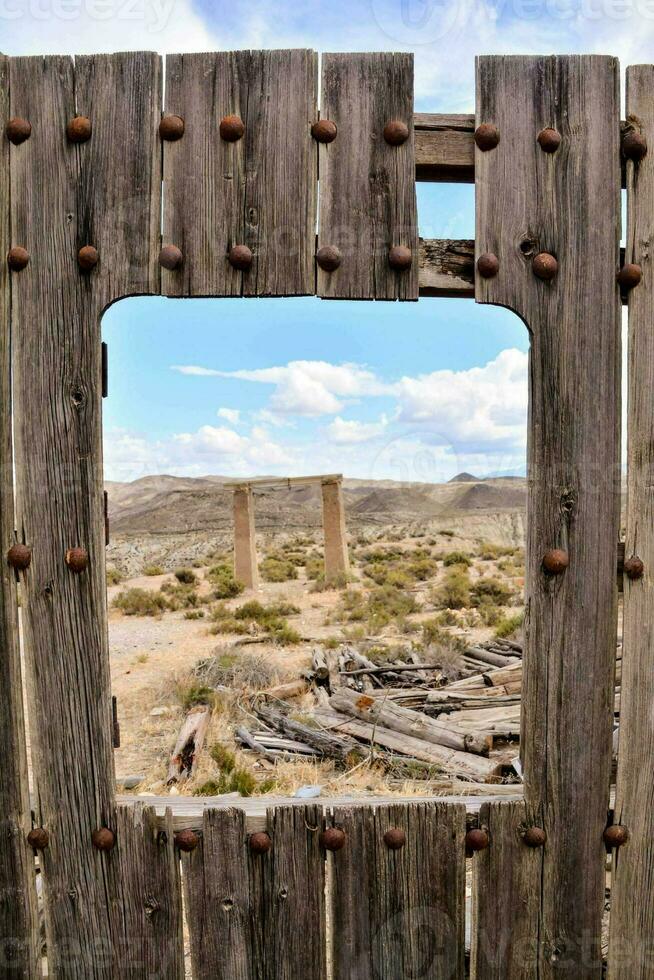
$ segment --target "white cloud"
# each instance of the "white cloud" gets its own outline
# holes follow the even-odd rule
[[[346,420],[338,415],[327,427],[326,431],[330,441],[338,445],[356,444],[367,442],[383,434],[387,425],[387,420],[383,415],[379,423],[366,423],[355,420]]]
[[[224,419],[233,425],[238,425],[240,422],[240,410],[222,407],[217,412],[217,416]]]

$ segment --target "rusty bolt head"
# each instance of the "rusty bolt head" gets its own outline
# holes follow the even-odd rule
[[[337,128],[336,123],[328,119],[321,119],[312,124],[311,130],[311,134],[316,141],[325,144],[333,142],[337,135]]]
[[[635,580],[640,579],[644,573],[644,563],[638,556],[633,555],[624,561],[624,572],[630,580]]]
[[[245,131],[245,127],[241,118],[238,115],[232,114],[222,118],[219,125],[219,130],[221,138],[228,142],[235,142],[239,140],[243,137]]]
[[[23,544],[17,543],[11,546],[7,554],[7,559],[10,566],[19,571],[24,571],[30,566],[31,560],[31,549]]]
[[[484,278],[492,278],[496,276],[499,270],[499,259],[492,253],[485,253],[479,256],[477,263],[477,268],[480,275]]]
[[[18,117],[14,117],[9,120],[6,126],[6,136],[13,145],[19,145],[26,141],[30,137],[32,129],[31,125],[29,121]]]
[[[637,163],[641,161],[647,153],[647,140],[642,134],[630,128],[624,135],[622,139],[622,150],[624,157]]]
[[[326,272],[333,272],[340,266],[342,258],[340,250],[336,247],[327,245],[319,248],[316,254],[316,260],[319,267]]]
[[[161,267],[170,271],[174,271],[180,267],[183,261],[183,256],[181,251],[176,245],[166,245],[161,250],[159,256],[159,263]]]
[[[29,846],[35,850],[44,850],[48,847],[49,841],[49,834],[44,828],[36,827],[29,832],[27,836],[27,842]]]
[[[28,265],[30,257],[29,253],[24,247],[18,246],[14,246],[9,251],[7,257],[7,261],[9,268],[13,271],[21,271]]]
[[[569,557],[567,552],[561,549],[550,549],[544,554],[542,562],[543,567],[546,572],[551,575],[558,575],[564,572],[569,564]]]
[[[184,135],[185,125],[183,118],[178,115],[172,114],[163,117],[160,122],[159,129],[159,134],[161,139],[167,141],[177,141]]]
[[[391,850],[398,850],[405,846],[406,836],[404,831],[398,828],[391,828],[385,832],[383,839],[387,847]]]
[[[406,271],[412,266],[412,254],[410,249],[404,246],[394,246],[389,250],[388,257],[388,262],[390,267],[397,271]]]
[[[550,281],[556,276],[558,269],[558,263],[555,257],[549,253],[541,252],[536,255],[533,260],[533,272],[539,278],[546,281]]]
[[[182,852],[189,853],[196,849],[200,841],[199,835],[195,833],[192,829],[184,829],[174,834],[174,841],[177,848]]]
[[[556,152],[561,142],[561,136],[557,130],[553,128],[546,128],[541,130],[537,137],[537,141],[543,151],[550,154]]]
[[[390,146],[399,146],[406,142],[409,137],[409,128],[402,120],[391,120],[385,126],[383,132],[384,139]]]
[[[253,260],[253,254],[249,247],[245,245],[239,244],[231,247],[228,254],[228,259],[231,266],[235,269],[245,271],[251,267]]]
[[[626,263],[619,271],[617,278],[619,284],[623,289],[630,290],[640,283],[642,276],[642,271],[641,266],[635,263]]]
[[[265,832],[255,832],[249,836],[249,846],[252,853],[257,854],[263,854],[268,852],[272,845],[271,837]]]
[[[83,547],[75,547],[67,550],[65,557],[66,563],[72,572],[79,574],[83,572],[88,566],[88,553]]]
[[[488,833],[484,830],[480,828],[473,828],[466,833],[465,842],[466,851],[470,853],[477,852],[488,848],[490,841]]]
[[[82,271],[90,271],[98,264],[99,256],[97,249],[91,245],[86,245],[81,248],[78,253],[78,265]]]
[[[523,835],[523,840],[526,845],[532,848],[544,847],[546,841],[546,833],[541,827],[531,826],[526,829]]]
[[[115,835],[113,831],[106,827],[102,827],[93,831],[92,836],[92,842],[94,847],[101,851],[108,852],[112,850],[115,845]]]
[[[611,849],[619,847],[626,843],[629,838],[629,832],[627,827],[618,824],[614,824],[607,827],[604,832],[603,837],[607,849]]]
[[[92,125],[90,119],[84,116],[77,116],[68,123],[66,131],[68,140],[74,143],[83,143],[89,140],[92,134]]]
[[[482,123],[476,129],[474,135],[475,142],[477,146],[481,151],[486,152],[497,147],[500,141],[500,136],[498,128],[494,124]]]
[[[342,829],[334,827],[330,827],[321,833],[320,838],[320,842],[323,848],[333,852],[342,849],[346,842],[346,834]]]

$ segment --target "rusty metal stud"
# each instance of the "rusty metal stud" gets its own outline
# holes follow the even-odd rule
[[[7,261],[9,268],[13,271],[21,271],[28,265],[30,257],[29,253],[23,246],[14,246],[9,251],[7,255]]]
[[[498,128],[494,124],[482,123],[476,129],[474,135],[474,139],[477,146],[481,151],[486,152],[497,147],[500,141],[500,136]]]
[[[406,271],[412,266],[412,254],[410,249],[404,246],[394,246],[389,250],[388,257],[388,262],[390,267],[397,271]]]
[[[546,841],[546,832],[540,827],[533,826],[526,829],[523,835],[523,840],[526,845],[532,848],[544,847]]]
[[[644,563],[638,556],[633,555],[624,561],[624,572],[630,580],[635,580],[640,579],[644,573]]]
[[[231,266],[235,269],[245,271],[251,267],[253,259],[253,254],[248,246],[240,244],[231,247],[228,254],[228,259]]]
[[[480,828],[472,828],[466,833],[465,842],[466,852],[471,854],[488,848],[490,841],[487,831]]]
[[[328,119],[321,119],[312,124],[311,130],[311,136],[318,142],[325,144],[333,142],[337,135],[337,127],[336,123]]]
[[[391,120],[385,126],[383,132],[384,139],[390,146],[399,146],[406,142],[409,137],[409,128],[402,120]]]
[[[641,161],[647,153],[647,140],[642,134],[633,129],[631,129],[624,133],[622,140],[622,152],[625,158],[637,163]]]
[[[31,560],[31,549],[24,544],[16,543],[10,547],[7,555],[7,559],[10,566],[18,571],[24,571],[30,566]]]
[[[88,553],[83,547],[75,547],[67,550],[65,557],[66,563],[72,572],[79,574],[83,572],[88,566]]]
[[[93,831],[92,836],[92,842],[94,847],[101,851],[108,852],[112,850],[115,845],[115,835],[113,831],[106,827],[102,827]]]
[[[533,269],[534,275],[543,280],[548,281],[552,280],[556,276],[558,269],[558,263],[556,259],[552,254],[545,252],[541,252],[536,255],[533,260]]]
[[[249,836],[249,846],[252,853],[257,854],[263,854],[269,851],[272,845],[271,837],[265,832],[255,832]]]
[[[10,142],[14,145],[19,145],[26,141],[30,137],[32,129],[31,125],[29,121],[18,117],[13,117],[8,122],[5,129],[6,135]]]
[[[607,849],[613,849],[621,846],[627,842],[629,838],[629,832],[626,826],[615,824],[607,827],[604,832],[603,837]]]
[[[383,839],[387,847],[391,850],[398,850],[405,846],[406,836],[404,831],[398,828],[391,828],[385,832]]]
[[[542,562],[543,568],[548,574],[557,575],[563,573],[569,564],[569,557],[567,552],[561,549],[550,549],[544,554]]]
[[[330,827],[321,833],[320,838],[320,844],[325,849],[333,852],[342,849],[346,842],[346,834],[342,829],[334,827]]]
[[[635,263],[626,263],[620,270],[617,276],[618,283],[624,290],[630,290],[639,284],[642,278],[642,270],[640,265]]]
[[[484,278],[492,278],[496,276],[499,270],[499,259],[492,253],[485,253],[479,256],[477,263],[477,268],[480,275]]]
[[[245,127],[241,118],[238,115],[232,114],[222,118],[219,125],[219,130],[221,138],[228,142],[235,142],[239,140],[243,137],[245,131]]]
[[[35,827],[27,834],[27,842],[29,846],[35,850],[45,850],[49,844],[49,834],[43,827]]]
[[[84,116],[78,116],[69,121],[66,131],[68,140],[74,143],[83,143],[89,140],[92,134],[92,125],[90,119]]]
[[[159,262],[160,266],[170,271],[174,271],[180,267],[183,261],[183,256],[181,251],[176,245],[165,245],[161,250],[159,256]]]
[[[316,260],[319,267],[326,272],[333,272],[340,266],[342,258],[340,250],[336,247],[327,245],[319,248],[316,254]]]
[[[199,835],[190,829],[184,829],[174,833],[174,842],[176,847],[182,852],[189,853],[196,849],[200,841]]]
[[[537,137],[537,141],[543,151],[550,154],[556,152],[561,142],[561,135],[556,129],[548,127],[540,131]]]
[[[185,127],[184,119],[178,115],[172,114],[163,117],[160,122],[159,129],[159,135],[162,140],[173,142],[178,140],[184,135]]]
[[[78,265],[82,271],[90,271],[98,264],[99,256],[97,249],[91,245],[85,245],[78,252]]]

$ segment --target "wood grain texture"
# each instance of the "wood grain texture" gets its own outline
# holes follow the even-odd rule
[[[319,145],[320,196],[319,246],[335,246],[342,254],[341,266],[331,274],[318,268],[318,294],[324,298],[375,299],[418,299],[418,248],[413,130],[413,56],[408,54],[377,53],[373,54],[323,54],[322,63],[321,116],[333,120],[339,129],[333,143]],[[388,249],[396,245],[409,247],[414,255],[411,269],[402,272],[394,271],[388,264]],[[390,120],[402,120],[409,129],[409,139],[401,146],[389,146],[383,138],[384,127]]]
[[[604,850],[602,838],[608,804],[611,757],[616,629],[615,545],[619,524],[620,312],[617,284],[620,168],[619,160],[618,65],[612,57],[485,57],[477,60],[477,122],[495,123],[501,134],[498,148],[476,156],[476,249],[497,254],[501,268],[495,279],[476,279],[476,300],[510,307],[522,317],[531,332],[528,461],[527,597],[521,747],[528,818],[546,828],[539,929],[538,978],[574,975],[576,980],[600,976],[597,953],[604,900]],[[532,272],[532,257],[543,250],[558,257],[559,273],[550,283],[537,279]],[[546,576],[540,563],[549,548],[564,548],[571,564],[562,576]],[[556,154],[543,154],[535,140],[539,130],[552,125],[563,139]]]
[[[457,241],[432,239],[419,239],[419,296],[462,297],[474,297],[474,240],[461,240]]]
[[[627,220],[626,261],[641,265],[642,281],[629,295],[628,405],[626,559],[636,554],[644,562],[644,576],[636,581],[624,576],[623,667],[615,822],[628,826],[630,837],[627,845],[614,852],[611,899],[609,973],[612,980],[647,980],[653,975],[654,913],[650,894],[654,875],[654,815],[651,808],[654,791],[654,732],[652,728],[654,624],[654,446],[652,435],[654,423],[654,319],[652,301],[654,286],[651,245],[654,233],[654,102],[654,66],[644,65],[627,69],[627,115],[648,140],[650,151],[639,164],[627,163]]]
[[[166,63],[166,113],[183,116],[186,131],[180,141],[164,143],[164,243],[177,245],[185,256],[181,269],[162,273],[163,292],[172,296],[303,295],[315,292],[314,260],[317,182],[317,151],[309,130],[317,114],[317,54],[306,50],[250,51],[168,56]],[[220,119],[234,113],[242,118],[246,134],[236,142],[225,142],[219,135]],[[255,255],[251,268],[244,272],[234,270],[226,259],[230,247],[237,244],[246,244]]]
[[[523,802],[483,803],[479,813],[479,825],[488,831],[491,846],[472,857],[473,881],[472,889],[471,977],[475,980],[530,980],[537,975],[538,949],[538,924],[543,851],[525,846],[521,834],[526,825],[526,810]]]
[[[475,115],[415,113],[414,117],[416,181],[474,183],[475,145],[474,141]]]
[[[465,807],[459,804],[422,802],[378,807],[336,807],[332,822],[347,834],[345,848],[334,853],[331,880],[332,955],[334,980],[378,980],[383,977],[462,980],[464,973],[465,829]],[[384,833],[391,828],[403,829],[407,841],[401,850],[390,850],[384,842]]]
[[[30,250],[30,266],[12,277],[12,316],[18,533],[33,549],[32,564],[24,579],[25,652],[28,669],[33,768],[38,792],[38,820],[50,833],[50,845],[42,856],[49,966],[56,977],[112,977],[107,951],[113,939],[107,905],[112,900],[107,857],[91,847],[91,832],[99,826],[113,826],[114,782],[104,560],[100,313],[110,301],[126,293],[153,288],[151,255],[159,181],[152,150],[157,130],[143,129],[160,103],[158,59],[152,55],[131,54],[79,60],[79,80],[85,88],[77,93],[72,60],[60,57],[11,59],[12,114],[31,120],[33,134],[11,161],[12,238]],[[78,146],[66,141],[66,124],[82,106],[93,122],[92,140]],[[76,252],[92,235],[107,251],[91,274],[80,273]],[[89,552],[89,569],[75,576],[65,564],[66,550],[82,545]],[[135,197],[143,195],[142,208],[135,205]]]
[[[31,828],[18,624],[16,578],[5,557],[14,540],[15,527],[12,449],[10,300],[10,275],[4,258],[10,247],[10,142],[3,138],[0,143],[0,491],[0,743],[3,747],[3,764],[0,768],[0,961],[9,976],[30,979],[36,975],[39,955],[39,941],[33,852],[27,845],[26,836]],[[0,119],[4,120],[10,117],[9,82],[9,60],[0,54]],[[14,147],[13,152],[19,153],[22,147]]]
[[[298,977],[320,980],[325,977],[325,960],[324,857],[318,842],[323,820],[318,806],[281,806],[267,812],[267,830],[272,840],[272,849],[266,854],[253,854],[249,847],[245,813],[237,809],[206,810],[204,814],[202,840],[198,848],[184,859],[184,881],[191,945],[193,976],[199,980],[251,980],[257,978],[294,980]]]

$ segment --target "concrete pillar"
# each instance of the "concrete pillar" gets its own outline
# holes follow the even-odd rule
[[[322,482],[324,546],[325,576],[326,580],[335,579],[339,574],[349,574],[349,558],[347,545],[345,519],[342,492],[342,481]]]
[[[251,487],[245,486],[236,488],[233,493],[234,535],[234,566],[235,578],[239,581],[248,589],[258,589],[258,577],[255,535],[253,500]]]

